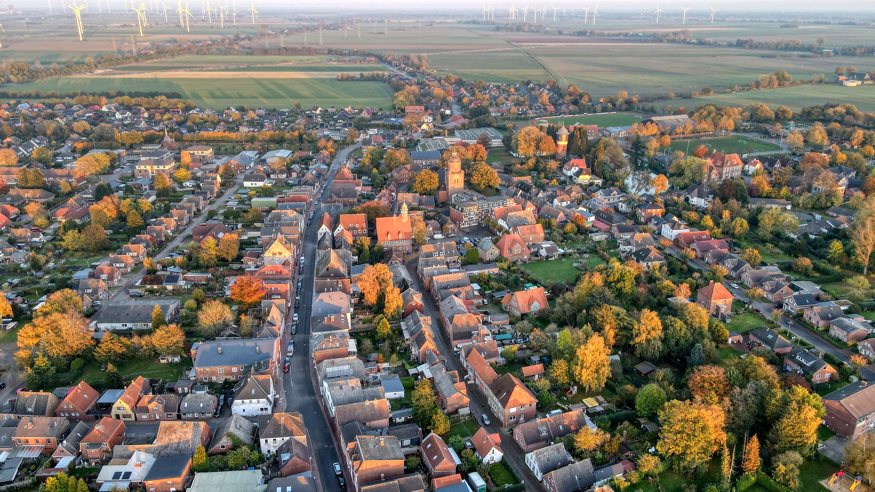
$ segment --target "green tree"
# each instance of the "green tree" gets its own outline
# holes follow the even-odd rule
[[[839,265],[843,263],[845,258],[845,252],[844,247],[841,241],[837,240],[832,240],[828,247],[827,258],[830,262],[834,264]]]
[[[436,399],[431,382],[427,379],[423,379],[417,382],[411,397],[411,402],[415,421],[422,427],[430,427],[432,416],[437,408]]]
[[[783,453],[787,451],[794,451],[804,456],[811,456],[817,441],[817,430],[825,413],[821,397],[815,393],[810,393],[807,389],[793,384],[784,393],[778,407],[781,411],[781,415],[774,424],[770,436],[770,442],[775,453]]]
[[[650,417],[657,414],[663,407],[667,399],[666,393],[661,387],[654,383],[650,383],[641,388],[638,392],[635,399],[635,407],[638,414],[642,417]]]
[[[772,461],[772,477],[779,483],[793,490],[797,490],[800,484],[799,479],[800,468],[804,461],[802,455],[795,451],[786,451],[774,457]]]
[[[463,256],[463,265],[472,265],[480,263],[480,258],[478,248],[474,247],[468,248]]]

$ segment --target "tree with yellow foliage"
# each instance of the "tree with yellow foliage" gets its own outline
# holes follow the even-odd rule
[[[572,371],[575,380],[585,392],[597,392],[603,388],[610,374],[610,349],[605,343],[604,338],[599,334],[594,334],[587,339],[585,343],[578,347],[576,351],[576,359]]]
[[[687,401],[668,401],[659,413],[661,428],[656,448],[659,453],[673,460],[676,468],[684,472],[690,472],[698,466],[711,460],[712,456],[726,444],[725,417],[723,410],[717,406]]]

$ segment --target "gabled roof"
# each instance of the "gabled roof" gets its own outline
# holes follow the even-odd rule
[[[449,466],[455,467],[455,463],[447,445],[443,439],[435,433],[431,433],[423,439],[420,447],[423,457],[430,469],[434,470]]]
[[[834,401],[847,411],[859,421],[862,420],[875,413],[875,386],[871,383],[863,381],[850,384],[823,397],[824,401]]]
[[[466,361],[467,364],[474,373],[487,385],[491,385],[498,377],[497,373],[489,364],[477,350],[471,350],[468,354]]]
[[[491,390],[503,408],[510,408],[533,404],[537,404],[537,399],[529,389],[520,381],[514,375],[507,373],[494,380],[489,386]]]
[[[494,447],[500,452],[502,452],[501,445],[501,437],[499,433],[490,433],[482,426],[474,435],[472,438],[472,442],[478,454],[481,458],[486,456]]]
[[[260,434],[260,439],[278,438],[297,437],[306,436],[302,414],[295,412],[281,412],[272,414],[270,419]]]
[[[267,375],[249,375],[238,387],[235,392],[235,400],[271,400],[272,376]]]
[[[708,285],[698,290],[698,300],[707,300],[711,302],[726,300],[733,300],[734,298],[732,294],[720,283],[711,281]]]

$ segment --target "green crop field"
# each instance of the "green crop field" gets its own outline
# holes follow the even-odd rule
[[[773,107],[783,105],[795,110],[808,106],[820,105],[828,103],[849,103],[866,112],[875,112],[875,85],[855,87],[846,87],[836,84],[822,84],[820,85],[808,85],[766,90],[742,92],[687,99],[682,99],[667,101],[665,105],[676,108],[683,107],[689,108],[707,104],[739,106],[744,106],[755,103],[762,103]]]
[[[535,122],[539,124],[545,122],[549,124],[576,125],[597,125],[601,127],[624,126],[630,126],[641,121],[643,117],[639,115],[631,113],[601,113],[599,114],[571,115],[545,118],[539,118]]]
[[[726,153],[736,153],[743,154],[778,151],[782,150],[780,146],[766,141],[740,136],[728,136],[724,137],[714,137],[678,140],[673,140],[670,147],[672,151],[681,151],[687,153],[691,153],[698,145],[704,145],[715,151]]]
[[[222,78],[220,73],[214,78],[103,78],[99,76],[56,78],[12,86],[0,86],[3,90],[28,92],[37,91],[58,94],[95,93],[118,91],[128,91],[178,93],[204,107],[221,108],[240,105],[285,108],[289,108],[298,103],[303,107],[320,106],[391,107],[392,90],[386,83],[365,81],[358,82],[341,81],[331,78],[280,78],[268,79],[256,77],[234,78]]]

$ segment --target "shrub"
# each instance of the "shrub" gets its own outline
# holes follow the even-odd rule
[[[73,371],[80,371],[84,368],[85,362],[86,361],[82,358],[77,358],[73,359],[70,365],[70,370]]]
[[[736,481],[736,488],[739,492],[743,492],[752,486],[757,482],[757,474],[744,474]]]

